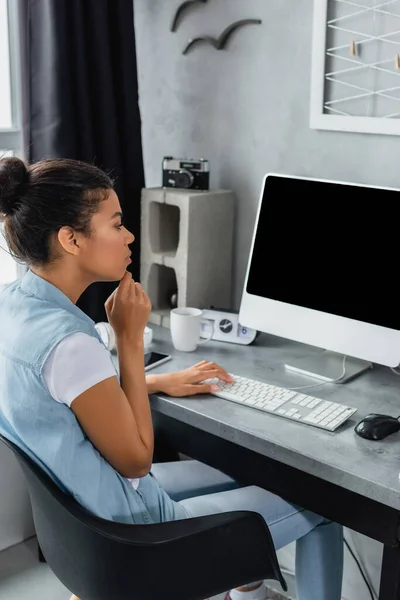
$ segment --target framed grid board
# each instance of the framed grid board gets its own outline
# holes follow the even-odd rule
[[[395,135],[400,135],[400,0],[314,0],[310,117],[310,127],[316,129]]]

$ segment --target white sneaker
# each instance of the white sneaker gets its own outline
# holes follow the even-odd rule
[[[232,590],[226,594],[225,600],[268,600],[268,594],[267,589],[263,583],[260,587],[254,590],[246,592],[244,591]]]

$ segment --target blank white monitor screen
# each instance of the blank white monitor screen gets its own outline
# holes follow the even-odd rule
[[[400,268],[400,192],[393,190],[271,175],[266,178],[251,261],[248,272],[246,291],[250,294],[400,331]]]

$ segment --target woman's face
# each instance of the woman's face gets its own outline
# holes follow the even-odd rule
[[[79,236],[78,242],[80,251],[78,255],[80,266],[87,276],[94,281],[118,281],[122,279],[128,266],[131,262],[129,245],[135,240],[134,235],[127,230],[122,224],[122,213],[118,197],[114,191],[110,190],[106,199],[100,203],[98,212],[93,215],[91,222],[91,234],[87,236]]]

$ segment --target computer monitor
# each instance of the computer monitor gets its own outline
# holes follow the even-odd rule
[[[288,368],[329,381],[340,377],[343,357],[346,356],[346,376],[341,381],[355,376],[375,363],[392,367],[400,364],[400,196],[400,190],[270,173],[264,177],[242,296],[239,318],[241,325],[313,346],[330,352],[316,352],[310,349],[310,357],[301,364],[287,364]]]

